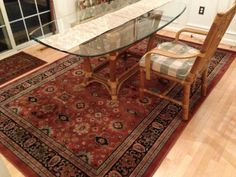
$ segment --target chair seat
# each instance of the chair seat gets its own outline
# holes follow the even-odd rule
[[[152,64],[151,65],[151,69],[162,74],[165,74],[182,80],[186,78],[186,77],[189,73],[193,65],[196,58],[196,57],[188,59],[176,59],[163,56],[156,54],[152,54],[151,57]],[[164,42],[158,45],[157,47],[158,49],[162,49],[173,53],[184,55],[189,54],[193,54],[197,53],[198,50],[183,43],[179,42],[173,42],[175,41],[171,42]],[[145,61],[144,57],[142,57],[139,63],[141,67],[145,67]]]

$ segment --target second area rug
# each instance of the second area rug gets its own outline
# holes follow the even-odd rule
[[[0,85],[5,83],[19,76],[36,68],[44,64],[46,64],[46,62],[42,60],[32,56],[26,53],[22,52],[16,54],[6,58],[2,60],[0,60]]]

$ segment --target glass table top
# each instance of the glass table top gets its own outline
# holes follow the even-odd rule
[[[142,0],[119,10],[85,22],[77,24],[76,21],[76,14],[71,14],[46,24],[41,28],[36,29],[32,32],[30,37],[36,41],[44,45],[57,50],[83,57],[90,57],[99,56],[124,49],[141,40],[151,35],[174,21],[185,11],[186,7],[184,3],[168,1],[164,0],[162,4],[154,3],[149,0],[142,4]],[[43,35],[44,32],[49,30],[52,32],[48,35]],[[157,0],[157,2],[161,2],[161,0]]]

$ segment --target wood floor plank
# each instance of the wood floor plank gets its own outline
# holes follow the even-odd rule
[[[204,177],[233,177],[236,173],[236,120],[236,61],[235,59],[231,66],[202,105],[193,118],[176,143],[170,151],[154,175],[154,177],[197,177],[201,176]]]

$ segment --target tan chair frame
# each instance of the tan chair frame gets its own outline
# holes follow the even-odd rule
[[[234,16],[236,12],[236,2],[230,9],[223,13],[217,13],[213,23],[209,31],[209,32],[201,30],[189,28],[185,28],[177,32],[175,38],[175,42],[179,41],[180,35],[184,32],[193,33],[202,35],[206,35],[206,37],[201,48],[197,54],[191,55],[180,55],[163,50],[155,48],[145,54],[145,67],[140,67],[140,98],[142,99],[144,96],[144,92],[151,94],[170,101],[182,106],[183,110],[183,119],[188,121],[189,115],[189,111],[190,89],[192,84],[195,80],[199,74],[202,75],[202,85],[201,89],[202,93],[202,96],[206,96],[207,92],[207,80],[208,66],[212,57],[214,54],[222,38]],[[177,59],[188,59],[193,57],[197,57],[196,58],[195,62],[190,72],[184,80],[178,79],[174,77],[167,75],[151,70],[151,54],[156,54]],[[146,80],[150,80],[150,71],[160,77],[179,83],[183,85],[183,100],[181,101],[176,100],[167,96],[169,90],[164,92],[160,94],[149,90],[145,88],[145,84]]]

